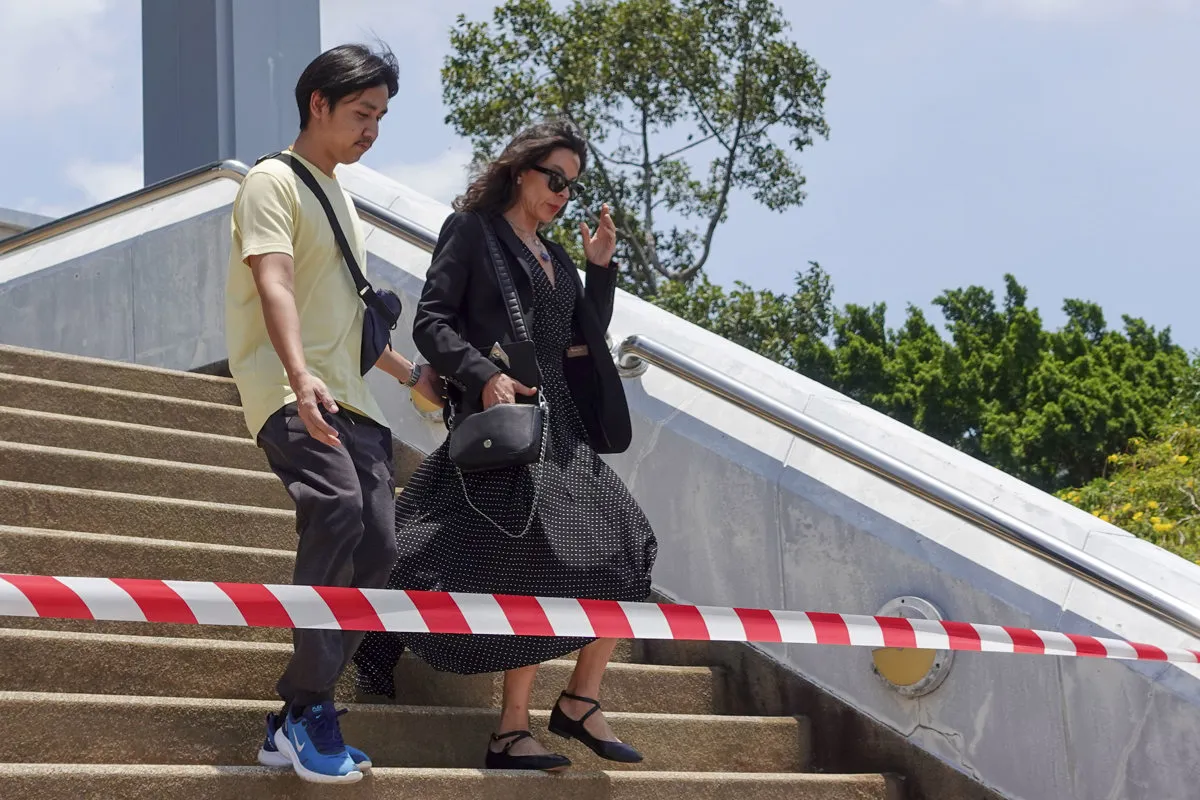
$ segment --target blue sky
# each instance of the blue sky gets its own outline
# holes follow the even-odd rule
[[[999,290],[1006,270],[1018,276],[1050,326],[1059,324],[1064,296],[1098,301],[1112,326],[1124,312],[1166,327],[1188,348],[1200,348],[1200,265],[1194,242],[1200,218],[1200,110],[1195,82],[1200,72],[1200,0],[783,0],[794,38],[830,72],[826,109],[832,135],[800,156],[810,194],[804,206],[777,215],[735,195],[728,222],[718,232],[709,271],[713,279],[786,290],[796,269],[816,259],[832,274],[838,303],[886,301],[894,325],[909,302],[924,306],[942,289],[975,283]],[[0,0],[0,70],[10,88],[24,75],[24,93],[9,97],[0,120],[0,148],[9,155],[0,206],[50,214],[69,212],[138,187],[141,180],[140,0]],[[458,11],[477,19],[489,13],[494,0],[323,0],[322,37],[325,46],[375,35],[388,42],[402,61],[402,89],[380,139],[363,162],[442,200],[460,188],[468,149],[445,125],[438,72],[447,48],[447,30]]]

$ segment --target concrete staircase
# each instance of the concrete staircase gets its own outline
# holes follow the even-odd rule
[[[351,787],[318,788],[302,784],[293,774],[254,767],[265,712],[278,708],[272,685],[290,652],[288,631],[220,627],[0,618],[0,795],[87,798],[284,798],[325,794],[348,798],[578,798],[860,800],[900,798],[900,780],[879,774],[821,774],[812,772],[815,733],[806,717],[739,714],[747,689],[730,670],[698,663],[694,643],[678,660],[690,667],[638,663],[650,648],[626,642],[606,678],[604,703],[619,734],[645,752],[645,763],[627,768],[601,761],[576,744],[543,738],[573,758],[576,768],[560,776],[478,770],[500,695],[499,676],[462,677],[438,673],[407,655],[398,669],[399,704],[360,702],[347,675],[338,697],[353,710],[344,720],[346,737],[373,755],[375,774]],[[243,427],[235,388],[230,380],[0,346],[0,572],[64,575],[289,583],[295,538],[290,502]],[[544,730],[549,710],[573,664],[567,659],[544,665],[535,694],[534,728]],[[667,643],[652,648],[663,664],[672,662]]]

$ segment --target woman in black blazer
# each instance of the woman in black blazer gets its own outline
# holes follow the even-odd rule
[[[496,404],[530,401],[539,393],[548,406],[548,448],[540,464],[462,474],[449,456],[449,439],[423,462],[397,501],[397,536],[400,554],[390,584],[391,588],[641,601],[649,596],[657,543],[649,522],[620,479],[597,455],[625,451],[632,436],[624,389],[605,344],[616,288],[616,229],[605,205],[594,234],[585,223],[579,227],[587,263],[585,284],[567,251],[539,235],[579,190],[576,182],[586,163],[587,145],[569,122],[551,121],[525,129],[467,188],[441,230],[414,323],[414,342],[447,385],[447,427]],[[578,739],[604,759],[639,762],[642,755],[612,734],[596,697],[615,641],[584,638],[369,633],[355,656],[360,690],[394,696],[391,672],[405,644],[437,669],[464,674],[505,671],[503,710],[484,763],[490,768],[560,770],[570,765],[568,758],[548,751],[529,732],[529,698],[538,664],[580,650],[575,671],[551,713],[550,732]],[[541,386],[525,386],[505,371],[521,375],[507,351],[521,352],[486,234],[490,227],[505,263],[536,354]]]

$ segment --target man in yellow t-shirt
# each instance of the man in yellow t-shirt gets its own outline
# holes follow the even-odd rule
[[[298,540],[293,583],[305,585],[382,588],[395,561],[393,451],[389,426],[360,371],[364,308],[320,201],[282,160],[265,159],[249,171],[233,204],[232,241],[226,297],[226,334],[230,369],[241,395],[247,426],[296,504]],[[288,153],[311,173],[328,199],[361,268],[367,265],[363,234],[352,200],[333,175],[336,165],[356,162],[375,140],[389,101],[399,91],[395,57],[352,44],[324,52],[305,69],[295,89],[302,129]],[[267,734],[258,756],[262,764],[290,766],[305,780],[326,783],[356,782],[371,764],[367,755],[342,743],[333,689],[363,637],[361,632],[298,629],[293,632],[294,655],[277,685],[284,710],[267,716]],[[375,364],[432,403],[440,404],[434,376],[388,348]]]

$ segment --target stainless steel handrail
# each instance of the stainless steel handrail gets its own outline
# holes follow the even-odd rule
[[[5,255],[92,224],[219,179],[230,179],[241,183],[250,168],[235,159],[211,163],[172,177],[106,202],[27,230],[0,241],[0,256]],[[360,217],[367,222],[427,251],[432,251],[437,239],[437,234],[421,225],[369,200],[355,195],[353,199]]]
[[[1185,603],[1137,577],[1051,535],[881,451],[725,375],[675,349],[642,335],[631,335],[614,348],[614,355],[623,371],[636,371],[647,362],[722,398],[747,411],[903,489],[910,494],[935,505],[1051,563],[1082,580],[1151,613],[1191,635],[1200,638],[1200,609]]]
[[[888,481],[915,496],[944,509],[990,533],[1012,543],[1098,588],[1148,611],[1195,637],[1200,637],[1200,611],[1132,575],[975,498],[860,441],[814,419],[663,344],[641,335],[629,336],[612,351],[624,376],[632,377],[642,373],[649,362]],[[232,159],[205,165],[112,200],[28,230],[0,242],[1,256],[221,178],[243,181],[249,167]],[[365,221],[427,251],[432,251],[438,237],[433,231],[364,198],[353,196],[357,211]]]

